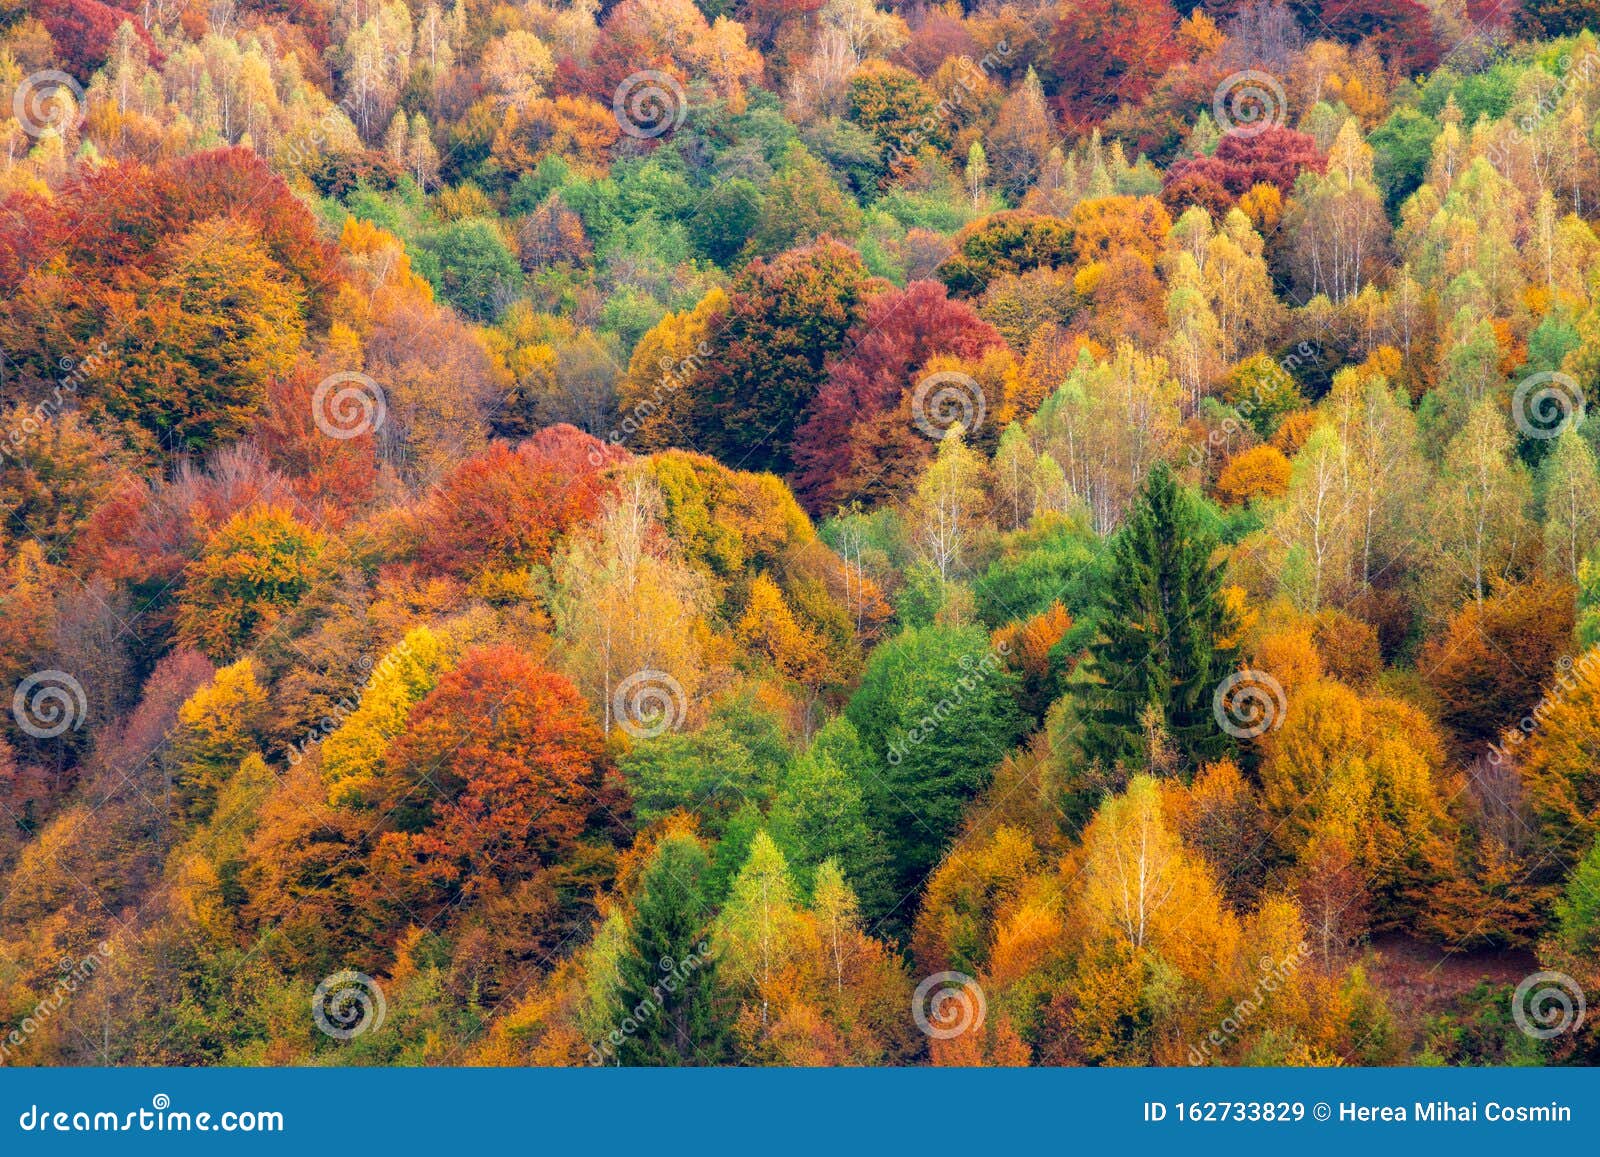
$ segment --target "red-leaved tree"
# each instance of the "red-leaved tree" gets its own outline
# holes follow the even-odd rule
[[[918,281],[901,290],[879,296],[869,306],[866,318],[846,342],[846,351],[837,359],[795,439],[796,490],[813,512],[830,510],[835,503],[901,491],[918,473],[934,445],[898,412],[903,395],[916,387],[915,373],[936,353],[968,359],[1004,345],[1001,335],[965,301],[950,299],[939,281]]]
[[[1324,172],[1327,160],[1310,134],[1274,125],[1253,133],[1234,131],[1224,136],[1211,157],[1195,156],[1177,161],[1166,171],[1165,182],[1168,189],[1181,182],[1189,189],[1203,188],[1199,182],[1208,182],[1237,198],[1259,183],[1271,184],[1287,195],[1302,169]]]
[[[1064,118],[1083,129],[1108,116],[1120,103],[1143,100],[1169,66],[1183,54],[1175,32],[1178,16],[1167,0],[1073,0],[1056,8],[1051,36],[1050,86],[1054,103]]]

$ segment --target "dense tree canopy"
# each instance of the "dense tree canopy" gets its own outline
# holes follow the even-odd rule
[[[1595,993],[1600,832],[1600,98],[1593,0],[1074,0],[943,5],[836,0],[164,5],[24,0],[0,13],[0,327],[0,879],[0,1064],[823,1065],[1594,1063],[1600,1030],[1527,1036],[1505,1010],[1520,977],[1556,971]],[[318,1025],[313,994],[353,970],[385,995],[388,1017],[346,1037]],[[40,1017],[67,960],[98,963],[74,998]]]

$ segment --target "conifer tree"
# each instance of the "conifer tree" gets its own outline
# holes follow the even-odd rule
[[[711,864],[703,847],[692,836],[678,835],[663,841],[643,874],[625,950],[617,965],[619,981],[618,1001],[633,1024],[618,1051],[623,1066],[681,1066],[714,1065],[723,1061],[723,1036],[712,1006],[716,972],[709,948],[709,929],[712,913],[704,894],[704,881]]]
[[[1082,743],[1086,756],[1107,766],[1135,760],[1147,746],[1143,719],[1147,708],[1154,707],[1189,767],[1223,752],[1228,742],[1213,716],[1212,699],[1216,685],[1228,669],[1229,653],[1217,642],[1228,633],[1229,614],[1220,596],[1222,570],[1212,559],[1218,540],[1202,521],[1196,498],[1179,485],[1167,466],[1159,463],[1152,471],[1141,496],[1113,540],[1099,634],[1090,649],[1093,676]]]

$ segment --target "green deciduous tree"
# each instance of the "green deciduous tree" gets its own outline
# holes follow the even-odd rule
[[[847,715],[882,772],[864,786],[870,816],[885,841],[899,897],[918,889],[960,820],[963,804],[987,784],[992,768],[1008,751],[1020,731],[1020,716],[1014,699],[1013,678],[981,629],[928,626],[909,630],[878,648],[870,659],[859,689],[847,707]]]
[[[769,183],[761,200],[756,221],[746,246],[746,253],[771,257],[798,246],[811,245],[828,236],[852,242],[862,228],[862,215],[854,200],[843,192],[826,164],[798,146],[785,159],[776,177]]]
[[[821,728],[810,747],[791,763],[770,815],[772,835],[789,859],[801,888],[812,888],[812,872],[816,872],[815,888],[821,886],[821,865],[827,860],[847,879],[866,910],[880,916],[892,905],[883,842],[870,821],[866,799],[879,772],[850,721],[840,716]]]
[[[1592,959],[1600,948],[1600,839],[1597,839],[1583,860],[1577,865],[1568,881],[1563,896],[1556,904],[1557,938],[1564,948],[1573,953],[1585,955]]]

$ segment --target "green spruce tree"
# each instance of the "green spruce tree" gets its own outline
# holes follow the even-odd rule
[[[689,835],[675,835],[664,840],[643,872],[625,950],[618,962],[618,1001],[624,1011],[624,1039],[618,1050],[619,1063],[630,1066],[688,1066],[720,1064],[726,1059],[723,1032],[714,1013],[715,965],[710,942],[711,909],[703,892],[711,861],[698,840]]]
[[[1166,464],[1158,464],[1148,477],[1143,492],[1114,537],[1095,641],[1091,645],[1081,744],[1085,755],[1105,767],[1143,765],[1157,738],[1149,733],[1152,717],[1160,721],[1184,771],[1226,750],[1230,741],[1213,714],[1214,691],[1229,669],[1231,656],[1217,645],[1229,628],[1229,614],[1221,598],[1223,568],[1211,560],[1219,541],[1203,520],[1196,496],[1178,484]]]

